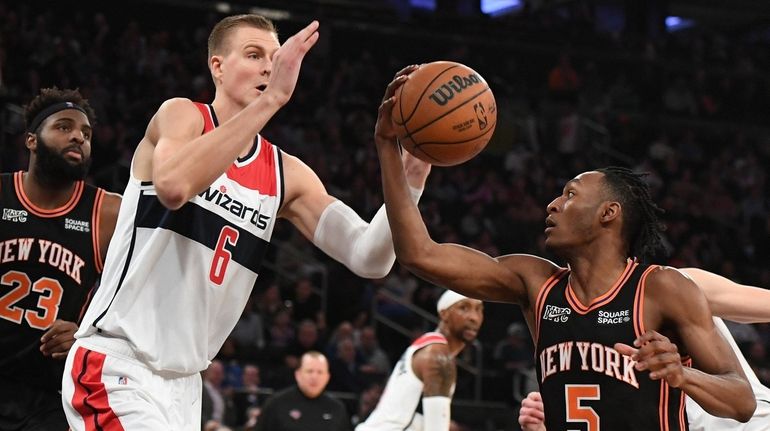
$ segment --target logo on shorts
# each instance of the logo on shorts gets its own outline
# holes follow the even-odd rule
[[[128,380],[126,376],[119,376],[118,379],[118,384],[122,385],[126,385],[128,384]]]
[[[2,220],[5,220],[15,222],[23,223],[27,221],[28,213],[24,210],[19,210],[4,208],[3,211]]]
[[[567,322],[568,318],[571,313],[571,309],[567,308],[558,307],[551,305],[546,305],[543,314],[543,319],[562,323]]]

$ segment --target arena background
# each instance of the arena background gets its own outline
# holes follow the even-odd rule
[[[222,14],[254,11],[276,19],[282,40],[314,18],[321,22],[321,40],[307,58],[293,99],[270,123],[263,135],[314,168],[331,192],[368,219],[382,203],[377,158],[371,138],[379,99],[393,74],[405,65],[443,59],[463,62],[480,72],[492,86],[499,108],[498,130],[484,153],[462,166],[434,169],[419,207],[435,239],[466,244],[494,255],[520,251],[552,257],[542,247],[545,206],[575,173],[613,163],[649,172],[656,199],[666,210],[668,255],[660,258],[671,265],[702,267],[744,283],[770,287],[770,227],[767,171],[770,160],[769,98],[770,3],[760,0],[581,1],[299,0],[244,2],[175,1],[59,2],[0,0],[0,170],[4,172],[26,168],[21,105],[45,86],[80,87],[98,113],[90,181],[112,191],[123,192],[131,155],[150,117],[164,99],[175,96],[210,102],[214,91],[206,65],[206,35]],[[397,266],[385,280],[363,281],[312,247],[286,222],[277,228],[267,270],[255,287],[250,322],[262,322],[227,343],[220,354],[230,395],[237,399],[241,369],[248,363],[260,365],[260,396],[292,383],[291,359],[311,344],[333,357],[331,389],[345,400],[352,416],[376,399],[378,385],[388,373],[360,371],[364,355],[357,344],[363,327],[373,325],[391,366],[414,334],[433,328],[437,287],[421,282]],[[485,322],[477,344],[463,352],[452,416],[468,430],[517,429],[515,403],[531,382],[530,340],[517,341],[522,317],[516,306],[487,303]],[[770,383],[770,330],[767,325],[730,325],[737,340],[764,383]],[[352,363],[339,340],[351,334],[356,341]],[[233,413],[231,428],[240,429],[243,411]],[[490,7],[504,7],[491,15]]]

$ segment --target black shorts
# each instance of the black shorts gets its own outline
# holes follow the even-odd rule
[[[0,376],[0,430],[17,431],[66,431],[68,426],[63,409],[60,391],[53,389],[46,389],[25,384],[21,381],[4,376]]]

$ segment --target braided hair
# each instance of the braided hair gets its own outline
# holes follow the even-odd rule
[[[665,229],[664,225],[659,221],[659,215],[665,211],[655,204],[651,197],[649,186],[644,180],[648,173],[638,174],[627,168],[613,166],[599,169],[596,171],[603,173],[607,189],[612,198],[620,202],[623,209],[623,225],[622,234],[626,242],[630,255],[638,257],[643,260],[657,257],[664,254],[665,250],[662,233]]]

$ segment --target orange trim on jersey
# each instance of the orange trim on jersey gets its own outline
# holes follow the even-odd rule
[[[119,419],[109,405],[108,394],[102,379],[103,366],[106,356],[101,353],[78,347],[73,363],[71,375],[74,385],[74,393],[71,402],[72,407],[81,415],[86,431],[124,431]]]
[[[539,338],[540,318],[544,303],[550,291],[569,271],[565,268],[561,268],[545,281],[538,292],[536,299],[534,319],[535,321],[535,335],[534,342],[536,346]]]
[[[94,254],[94,262],[97,273],[101,273],[103,269],[103,264],[101,256],[101,246],[99,241],[100,223],[101,207],[103,202],[104,190],[98,187],[96,194],[92,214],[91,227],[92,239]]]
[[[428,333],[423,335],[414,341],[411,345],[411,347],[421,348],[431,344],[448,344],[447,340],[442,334],[438,333]]]
[[[566,298],[571,307],[579,314],[583,315],[612,301],[620,291],[622,287],[630,277],[634,270],[639,264],[634,260],[629,259],[626,267],[623,272],[608,291],[596,298],[592,300],[588,306],[583,305],[572,289],[571,285],[568,281],[566,292]]]
[[[23,187],[23,171],[19,171],[14,174],[14,181],[16,188],[16,193],[18,198],[24,207],[36,216],[44,218],[51,218],[61,216],[71,211],[78,204],[84,188],[84,181],[79,181],[75,182],[75,186],[72,194],[67,202],[63,206],[52,209],[44,209],[33,204],[26,194]]]
[[[685,395],[684,391],[680,390],[679,410],[678,415],[679,421],[680,431],[687,431],[686,424],[687,422],[685,410]]]
[[[668,409],[669,389],[668,383],[664,380],[661,380],[660,391],[659,409],[660,427],[660,431],[669,431]]]
[[[646,285],[646,279],[653,269],[658,268],[658,265],[652,265],[647,268],[640,278],[634,300],[633,314],[634,328],[636,336],[639,337],[645,333],[646,329],[644,323],[644,293]]]
[[[201,103],[197,102],[193,102],[198,109],[201,113],[204,121],[204,128],[201,134],[204,134],[214,129],[213,120],[210,113],[208,105]]]

